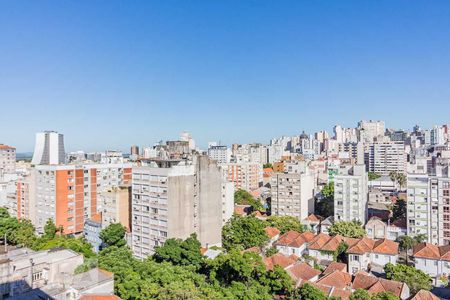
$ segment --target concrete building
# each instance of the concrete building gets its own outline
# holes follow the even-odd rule
[[[419,269],[432,277],[434,286],[446,286],[445,280],[448,280],[448,276],[450,273],[450,250],[448,246],[438,246],[428,243],[421,243],[414,246],[413,250],[414,264],[415,268]],[[441,280],[442,277],[444,281]]]
[[[356,164],[364,164],[364,144],[361,142],[347,142],[345,143],[339,144],[338,149],[339,153],[348,153],[350,159],[351,158],[355,160]]]
[[[233,182],[236,190],[240,189],[244,189],[248,191],[252,191],[259,188],[263,181],[263,169],[261,163],[230,163],[223,165],[224,176],[229,182]]]
[[[405,150],[405,146],[403,142],[376,142],[369,145],[367,151],[365,155],[365,160],[367,171],[373,172],[379,175],[388,176],[390,172],[394,171],[406,174],[407,160],[407,156]]]
[[[5,174],[11,174],[15,173],[16,169],[15,170],[16,164],[16,149],[13,147],[7,145],[1,144],[0,145],[0,178],[2,178],[4,173]]]
[[[271,179],[271,209],[272,215],[287,216],[292,216],[297,218],[301,221],[308,217],[309,213],[314,213],[314,176],[310,174],[288,173],[274,173]]]
[[[100,233],[102,229],[102,217],[100,213],[97,213],[90,218],[86,220],[84,225],[83,236],[89,244],[91,244],[93,249],[95,252],[99,252],[101,248],[102,242],[102,241],[100,237]]]
[[[413,236],[419,234],[425,234],[428,238],[428,242],[437,245],[450,245],[450,181],[448,167],[444,167],[444,172],[440,171],[440,176],[432,176],[425,174],[409,173],[407,179],[407,221],[408,235]]]
[[[208,149],[208,156],[213,160],[217,161],[218,164],[225,164],[229,162],[230,162],[231,155],[231,151],[227,146],[223,145],[211,145]]]
[[[32,164],[37,165],[54,165],[61,164],[65,163],[65,156],[64,139],[63,134],[53,131],[47,131],[43,132],[36,133],[36,141],[32,160]]]
[[[38,232],[42,232],[45,224],[51,217],[57,226],[63,226],[64,234],[75,234],[83,232],[84,222],[98,212],[102,210],[102,205],[98,200],[101,193],[111,188],[131,183],[131,164],[85,164],[83,165],[38,165],[32,171],[34,174],[33,186],[30,187],[29,195],[35,195],[34,199],[31,198],[21,204],[29,202],[30,218]]]
[[[153,161],[146,166],[137,167],[133,169],[132,203],[132,249],[135,256],[142,259],[154,253],[154,247],[161,245],[169,238],[177,238],[186,239],[191,233],[196,233],[199,240],[203,246],[221,245],[221,229],[223,220],[222,197],[222,177],[217,164],[206,156],[196,155],[189,160]]]
[[[235,190],[234,185],[232,182],[222,182],[222,224],[224,224],[229,220],[230,220],[233,215],[234,211],[234,194]]]
[[[99,199],[101,204],[102,227],[104,228],[113,223],[121,223],[130,233],[132,229],[131,224],[131,184],[127,185],[114,186],[108,189],[99,195]]]
[[[350,221],[357,220],[364,224],[366,223],[367,219],[368,186],[367,184],[368,178],[364,165],[354,165],[356,166],[341,168],[339,170],[339,174],[334,176],[334,217],[335,221]]]
[[[377,138],[384,136],[385,132],[385,125],[383,121],[372,121],[374,120],[364,121],[365,120],[358,122],[359,141],[371,143],[372,142]]]

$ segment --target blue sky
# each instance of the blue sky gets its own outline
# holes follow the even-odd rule
[[[359,119],[384,119],[388,127],[409,128],[418,123],[424,127],[449,122],[450,107],[450,1],[178,1],[0,1],[0,117],[1,121],[0,142],[15,145],[20,152],[33,150],[35,132],[50,129],[64,133],[68,150],[128,149],[131,144],[150,145],[161,139],[175,139],[182,130],[190,131],[202,147],[209,141],[220,140],[224,143],[267,142],[271,137],[325,129],[330,131],[335,123],[354,127]]]

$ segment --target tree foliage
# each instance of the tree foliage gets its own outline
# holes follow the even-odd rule
[[[201,266],[203,261],[203,257],[200,252],[201,245],[197,238],[196,234],[192,234],[190,237],[185,240],[177,239],[167,239],[163,246],[160,246],[155,249],[155,253],[153,257],[157,262],[162,262],[164,261],[169,262],[175,265],[188,266],[193,266],[198,270]]]
[[[414,267],[401,264],[394,265],[390,263],[387,263],[384,268],[386,274],[386,278],[406,283],[411,290],[411,294],[415,294],[421,289],[430,290],[432,286],[431,284],[432,280],[430,276],[422,271],[415,268]]]
[[[331,182],[326,185],[325,185],[321,191],[322,196],[325,198],[330,199],[334,199],[334,182]]]
[[[283,234],[287,232],[292,230],[293,231],[301,232],[305,231],[305,226],[301,224],[300,220],[299,219],[292,216],[271,216],[266,219],[267,225],[268,226],[274,227],[280,230],[281,234]]]
[[[340,222],[335,222],[329,229],[329,234],[334,236],[335,235],[341,235],[345,237],[358,238],[360,238],[366,235],[366,233],[360,222],[356,221],[347,222],[343,221],[338,221]]]
[[[319,289],[308,283],[305,283],[299,288],[298,293],[299,299],[306,300],[327,300],[327,297],[322,290]]]
[[[229,250],[233,248],[245,249],[256,246],[260,247],[266,244],[269,239],[265,231],[265,221],[260,220],[253,216],[239,217],[241,216],[234,216],[222,227],[222,242],[225,249]]]
[[[352,300],[370,300],[371,298],[370,294],[365,290],[360,288],[358,289],[357,289],[350,295],[349,299]]]
[[[393,218],[392,216],[393,221],[395,221],[401,219],[406,219],[406,214],[407,208],[406,201],[402,199],[398,199],[393,206]]]
[[[53,221],[53,219],[49,218],[51,219],[48,219],[44,227],[44,237],[47,238],[51,239],[55,238],[56,234],[58,230],[58,229]]]
[[[100,232],[100,240],[101,238],[103,244],[102,247],[106,247],[113,246],[121,247],[125,245],[126,243],[125,238],[124,240],[125,232],[126,232],[125,228],[122,224],[118,223],[112,223]]]
[[[381,177],[380,175],[374,172],[368,172],[368,177],[369,181],[372,181],[377,179]]]
[[[259,199],[255,199],[249,192],[243,189],[238,189],[234,194],[234,203],[240,205],[250,205],[253,211],[260,210],[260,211],[264,210],[264,208],[260,200]]]

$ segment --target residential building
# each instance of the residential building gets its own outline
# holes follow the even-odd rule
[[[406,174],[407,158],[404,142],[376,142],[370,144],[365,155],[365,162],[367,169],[367,171],[376,173],[376,174],[384,176],[388,176],[392,172],[398,172]]]
[[[230,220],[233,215],[234,211],[234,194],[235,190],[234,185],[232,182],[222,182],[221,186],[222,188],[221,196],[222,202],[222,222],[223,226],[228,220]]]
[[[54,165],[61,164],[65,163],[65,156],[64,139],[63,134],[53,131],[47,131],[43,132],[36,133],[36,140],[35,147],[32,160],[32,165]]]
[[[126,229],[126,230],[131,232],[132,227],[131,226],[131,184],[115,186],[113,186],[100,194],[99,195],[99,203],[101,203],[101,207],[102,227],[104,228],[113,223],[121,223]]]
[[[348,153],[349,157],[350,158],[354,160],[356,164],[364,164],[364,143],[362,142],[347,142],[345,143],[340,143],[338,147],[339,154],[340,153]]]
[[[359,141],[368,142],[372,142],[377,138],[384,136],[385,132],[385,125],[383,121],[372,121],[374,120],[364,121],[365,120],[358,122]]]
[[[259,188],[263,181],[263,169],[261,163],[252,163],[244,162],[242,163],[229,163],[222,166],[224,176],[229,182],[233,182],[236,190],[243,189],[249,191],[255,190]]]
[[[100,237],[100,233],[102,229],[102,218],[101,213],[97,213],[91,216],[92,217],[85,221],[84,227],[83,236],[90,245],[91,243],[93,250],[98,253],[101,249],[102,241]]]
[[[274,244],[274,245],[280,253],[288,256],[294,254],[300,257],[305,253],[307,245],[310,242],[316,237],[312,232],[307,231],[303,233],[301,233],[294,231],[289,231],[284,234],[280,236],[278,240]]]
[[[352,287],[353,290],[360,289],[366,290],[371,296],[378,294],[382,292],[387,292],[391,293],[400,299],[403,300],[409,299],[410,295],[410,289],[406,283],[397,281],[384,279],[364,272],[357,272],[353,280]]]
[[[62,226],[64,230],[64,234],[73,234],[82,233],[84,228],[84,222],[98,212],[102,211],[102,203],[99,202],[99,195],[108,189],[122,185],[131,183],[131,164],[86,164],[82,165],[38,165],[32,170],[34,178],[31,195],[35,195],[34,199],[27,202],[31,204],[30,210],[35,219],[31,219],[38,232],[42,232],[46,222],[51,218],[55,222],[56,226]]]
[[[11,174],[15,173],[16,169],[16,149],[13,147],[7,145],[1,144],[0,145],[0,179],[3,178],[4,173],[5,174]]]
[[[195,233],[203,246],[221,245],[221,231],[223,219],[222,198],[222,176],[216,163],[203,155],[195,155],[191,158],[182,160],[160,160],[150,161],[147,166],[133,168],[132,204],[132,249],[135,256],[142,259],[154,253],[154,248],[163,244],[169,238],[179,238],[184,239]]]
[[[398,237],[406,235],[407,231],[406,224],[406,220],[399,220],[390,224],[389,220],[387,224],[380,219],[381,218],[373,217],[366,223],[365,228],[367,233],[367,237],[373,239],[386,239],[394,241],[397,240]]]
[[[368,177],[364,165],[355,165],[355,166],[340,168],[339,170],[339,174],[334,176],[334,221],[351,221],[356,220],[364,224],[366,223],[367,219],[368,185],[367,187]]]
[[[310,174],[288,173],[274,173],[271,179],[271,211],[273,215],[286,216],[292,216],[302,220],[306,218],[308,214],[314,212],[314,176]]]
[[[211,145],[208,149],[208,156],[213,160],[217,161],[218,164],[225,164],[230,162],[231,155],[231,151],[230,150],[227,146],[223,145]]]
[[[430,275],[433,279],[433,285],[438,286],[445,286],[444,281],[441,280],[442,277],[447,280],[450,273],[450,246],[438,246],[428,243],[421,243],[416,245],[413,249],[414,264],[416,268]]]

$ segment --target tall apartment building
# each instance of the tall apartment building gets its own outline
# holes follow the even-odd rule
[[[222,191],[221,195],[222,201],[222,222],[223,226],[228,220],[230,220],[233,215],[234,211],[234,194],[235,190],[234,185],[232,182],[227,182],[223,181],[222,184]]]
[[[15,170],[16,158],[16,149],[13,147],[7,145],[1,144],[0,145],[0,178],[2,178],[4,173],[5,174],[11,174],[15,173],[16,169]]]
[[[368,185],[368,177],[364,165],[356,165],[351,167],[347,167],[339,169],[338,174],[334,176],[334,217],[335,221],[351,221],[355,220],[359,221],[363,224],[365,224],[367,220]]]
[[[374,120],[364,121],[365,120],[358,122],[359,141],[368,142],[373,142],[376,138],[384,136],[385,132],[385,125],[383,121],[372,121]]]
[[[357,165],[358,164],[364,164],[364,144],[361,142],[349,142],[345,143],[342,143],[338,145],[339,152],[344,152],[349,154],[349,158],[351,158],[355,160]]]
[[[428,238],[428,242],[437,245],[450,245],[450,182],[448,166],[444,166],[436,176],[432,176],[425,174],[413,173],[409,173],[407,179],[407,234],[413,236],[420,234],[425,234]]]
[[[58,164],[62,164],[65,162],[65,158],[64,139],[63,134],[60,134],[54,131],[46,131],[44,132],[40,132],[36,134],[36,140],[35,147],[32,160],[32,164],[37,165],[45,165],[49,164],[53,165]]]
[[[230,149],[228,149],[228,147],[224,145],[211,145],[208,149],[208,156],[213,160],[217,161],[218,164],[225,164],[229,162],[230,161],[231,153]]]
[[[314,212],[314,176],[310,174],[290,173],[274,173],[271,179],[271,209],[272,215],[287,216],[292,216],[297,218],[300,220],[304,220],[309,214]]]
[[[230,163],[223,165],[224,176],[229,182],[233,182],[236,190],[239,189],[243,189],[248,191],[252,191],[258,189],[263,180],[263,169],[261,163]]]
[[[147,166],[133,168],[132,191],[132,249],[135,256],[142,259],[154,253],[154,248],[163,244],[169,238],[177,238],[186,239],[191,233],[196,233],[199,240],[203,246],[221,245],[222,209],[222,178],[218,165],[206,156],[196,155],[190,160],[165,160],[153,161]]]
[[[405,150],[405,144],[402,142],[376,142],[369,145],[366,153],[365,154],[365,159],[366,167],[368,171],[376,173],[383,176],[388,176],[390,172],[394,171],[404,173],[406,173],[407,160],[407,156]]]
[[[101,208],[102,226],[104,228],[113,223],[121,223],[128,231],[132,231],[131,222],[131,184],[127,185],[114,186],[108,189],[99,195],[99,199],[101,204]]]
[[[84,222],[102,209],[102,205],[98,200],[100,194],[109,188],[131,183],[131,164],[87,164],[83,165],[37,165],[34,170],[34,187],[30,187],[30,194],[35,194],[33,202],[29,200],[30,206],[29,210],[34,212],[29,214],[35,217],[31,219],[38,232],[42,232],[46,222],[51,218],[57,226],[63,226],[64,234],[77,234],[83,231]]]

